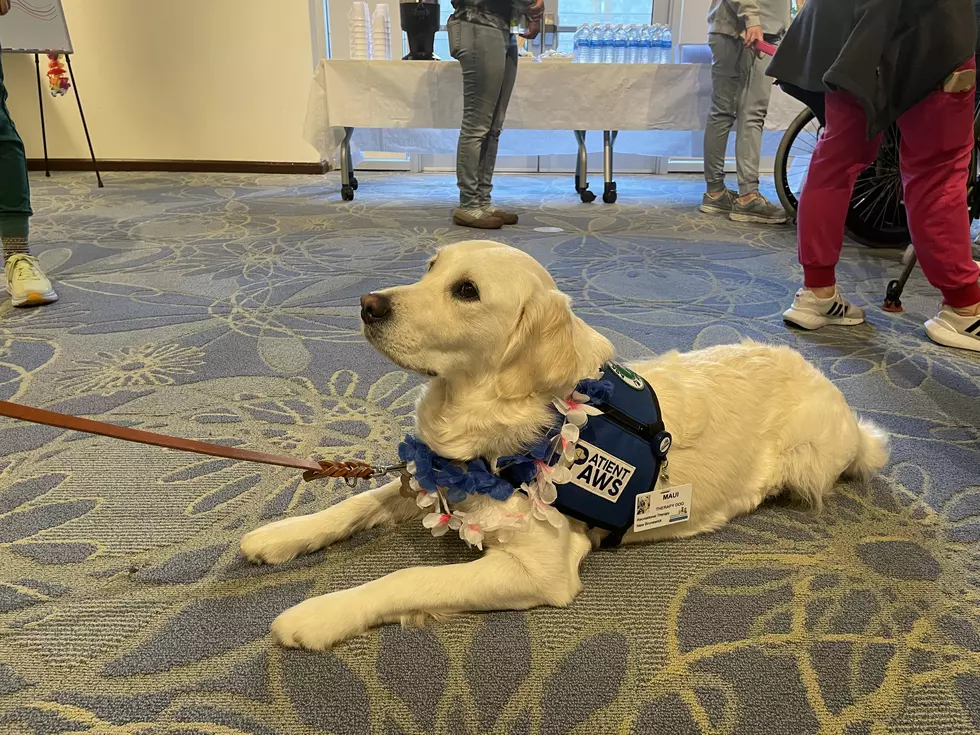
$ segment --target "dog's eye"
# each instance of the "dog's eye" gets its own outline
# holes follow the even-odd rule
[[[452,290],[452,295],[456,298],[466,301],[474,301],[480,298],[479,292],[475,284],[470,281],[461,281],[454,286]]]

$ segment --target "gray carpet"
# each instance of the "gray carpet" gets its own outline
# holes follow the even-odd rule
[[[251,568],[236,556],[241,533],[278,516],[321,510],[352,492],[340,482],[303,485],[293,471],[202,458],[0,420],[0,732],[130,734],[576,733],[769,735],[905,733],[951,735],[980,732],[980,359],[932,345],[921,330],[939,300],[919,273],[912,279],[903,316],[878,311],[885,281],[898,274],[898,254],[847,247],[839,276],[855,301],[871,306],[868,325],[810,333],[788,330],[779,319],[799,280],[792,229],[742,226],[696,213],[700,182],[684,177],[622,178],[618,205],[578,204],[568,177],[500,177],[498,202],[523,211],[522,224],[499,235],[547,264],[584,318],[611,338],[626,359],[749,338],[797,347],[832,378],[857,408],[893,432],[893,461],[869,489],[843,485],[818,518],[776,502],[714,534],[689,541],[595,553],[584,564],[585,591],[569,609],[462,616],[420,632],[387,627],[323,654],[271,646],[266,627],[278,612],[306,597],[358,584],[407,565],[445,563],[470,556],[459,540],[435,539],[415,523],[390,533],[372,532],[281,568]],[[340,203],[336,178],[112,174],[101,192],[88,174],[35,178],[35,242],[58,281],[61,302],[29,312],[0,305],[0,397],[142,428],[290,454],[389,460],[410,421],[418,380],[379,359],[358,334],[357,295],[417,277],[434,248],[471,236],[447,223],[455,192],[449,177],[364,176],[355,202]]]

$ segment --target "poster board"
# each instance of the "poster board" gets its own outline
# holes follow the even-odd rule
[[[73,50],[61,0],[10,0],[10,12],[0,18],[0,47],[4,52],[47,53],[72,53]]]

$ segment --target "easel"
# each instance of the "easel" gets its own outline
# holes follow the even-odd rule
[[[71,53],[64,53],[81,120],[85,134],[99,189],[104,187],[84,113],[77,84],[74,77],[71,61]],[[34,52],[34,56],[37,75],[37,86],[45,166],[45,177],[51,177],[49,162],[42,88],[42,78],[40,66],[40,52]]]
[[[40,6],[30,0],[11,0],[3,21],[6,25],[2,40],[7,53],[33,53],[37,77],[38,97],[46,176],[51,177],[47,140],[40,61],[40,55],[54,54],[65,55],[71,84],[74,90],[78,108],[99,189],[104,187],[82,105],[72,67],[71,57],[73,49],[61,0],[46,0],[47,6]]]

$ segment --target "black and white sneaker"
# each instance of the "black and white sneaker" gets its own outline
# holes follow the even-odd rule
[[[796,294],[792,307],[783,313],[783,319],[805,329],[812,330],[831,325],[853,326],[863,323],[865,319],[865,315],[862,309],[851,304],[841,295],[839,289],[835,290],[834,296],[824,299],[818,298],[813,292],[806,289],[800,289]]]
[[[962,316],[958,314],[949,306],[943,304],[937,316],[929,320],[925,324],[926,333],[934,342],[946,346],[980,352],[980,316]]]

